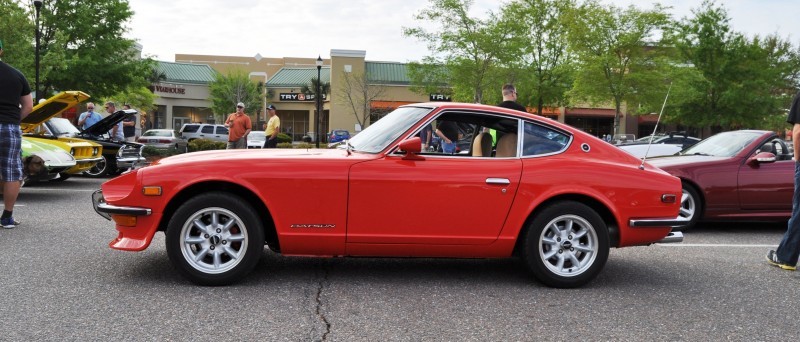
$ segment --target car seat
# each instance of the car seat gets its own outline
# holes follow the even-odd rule
[[[479,133],[475,138],[473,142],[471,154],[474,157],[491,157],[492,149],[492,136],[488,133]]]
[[[516,157],[517,151],[517,134],[513,133],[507,133],[498,139],[495,157]]]

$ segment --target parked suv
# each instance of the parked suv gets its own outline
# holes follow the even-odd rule
[[[190,142],[195,139],[203,138],[228,143],[228,128],[223,125],[215,124],[191,124],[184,124],[180,130],[180,135]]]

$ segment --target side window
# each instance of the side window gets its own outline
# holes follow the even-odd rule
[[[185,125],[182,131],[185,133],[196,133],[199,127],[198,125]]]
[[[526,122],[524,126],[523,147],[523,156],[531,156],[555,153],[566,149],[571,137],[563,132],[538,124]]]
[[[227,135],[228,133],[228,128],[227,128],[223,126],[217,126],[217,133],[215,134],[223,134]]]
[[[214,126],[210,126],[210,125],[208,126],[203,126],[201,129],[201,133],[208,134],[213,134],[214,132]]]
[[[480,157],[484,158],[499,157],[516,157],[516,136],[519,119],[480,113],[458,112],[445,112],[414,133],[422,139],[425,146],[424,154],[460,157]],[[426,144],[427,132],[430,132],[430,143]],[[501,140],[505,140],[502,144],[497,145]],[[500,149],[502,153],[496,154]],[[501,145],[507,148],[499,148]]]

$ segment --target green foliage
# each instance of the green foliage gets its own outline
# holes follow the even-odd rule
[[[4,62],[20,70],[27,78],[32,89],[34,87],[35,73],[34,67],[35,51],[35,25],[33,19],[33,5],[29,6],[21,7],[19,2],[15,0],[0,0],[0,13],[2,13],[2,19],[0,19],[0,37],[4,44],[4,48],[2,58]]]
[[[198,151],[213,150],[217,150],[226,149],[228,145],[224,142],[221,142],[208,139],[195,139],[189,142],[188,147],[190,152]]]
[[[97,98],[105,98],[128,87],[146,86],[145,76],[149,71],[150,60],[134,55],[134,40],[122,38],[126,29],[125,25],[133,14],[126,0],[62,0],[58,1],[45,1],[41,10],[40,19],[42,30],[40,50],[41,54],[41,79],[42,97],[53,92],[63,90],[82,90]]]
[[[773,127],[777,125],[771,117],[785,115],[784,110],[789,104],[798,86],[797,74],[800,67],[797,48],[793,47],[790,42],[775,35],[749,38],[740,33],[732,31],[728,14],[725,8],[712,1],[704,1],[691,17],[678,22],[670,32],[670,37],[679,54],[679,62],[691,66],[699,75],[685,84],[686,90],[676,105],[671,107],[673,119],[679,122],[691,122],[700,127],[711,127],[722,129]]]
[[[306,143],[302,143],[294,144],[290,142],[281,142],[277,144],[277,148],[285,148],[290,149],[294,148],[299,149],[311,149],[315,148],[315,144]]]
[[[147,87],[138,87],[134,88],[129,88],[111,96],[108,100],[115,102],[120,110],[123,104],[130,104],[131,108],[139,110],[141,112],[150,112],[155,108],[154,103],[157,96],[150,91]]]
[[[573,61],[574,57],[568,48],[568,26],[564,25],[570,12],[575,10],[574,0],[515,0],[505,6],[503,19],[512,29],[509,48],[510,58],[506,63],[512,76],[508,78],[517,84],[518,97],[517,102],[537,108],[537,114],[541,115],[543,106],[560,106],[566,103],[566,92],[571,88],[574,68]]]
[[[241,102],[245,104],[245,113],[250,112],[257,111],[261,106],[263,98],[260,82],[253,82],[245,71],[238,69],[234,69],[226,75],[218,74],[215,81],[210,84],[210,92],[212,104],[212,109],[215,115],[223,119],[229,114],[235,112],[237,103]]]
[[[149,145],[145,145],[142,151],[142,157],[154,157],[158,158],[172,156],[180,153],[175,148],[166,149],[158,149],[153,146]]]
[[[490,12],[488,19],[481,19],[469,16],[469,11],[473,1],[469,0],[431,0],[428,8],[422,10],[415,16],[416,20],[436,25],[436,29],[430,30],[422,27],[404,28],[404,35],[426,42],[432,55],[426,58],[426,64],[445,66],[447,71],[438,75],[447,76],[444,80],[428,80],[432,83],[446,83],[452,86],[452,97],[457,101],[483,103],[486,89],[493,89],[489,96],[499,93],[500,86],[505,80],[497,62],[505,59],[510,46],[508,39],[511,34],[511,28],[497,16]]]
[[[277,137],[278,143],[290,143],[292,142],[292,138],[287,134],[283,133],[278,133]]]
[[[658,42],[650,42],[657,30],[665,28],[669,20],[664,8],[657,4],[653,10],[641,10],[633,6],[623,9],[612,6],[603,7],[596,3],[590,2],[572,11],[567,17],[570,46],[579,63],[573,88],[570,93],[576,100],[585,100],[595,104],[612,102],[616,110],[613,134],[619,133],[619,122],[623,102],[642,103],[644,98],[637,98],[640,93],[651,92],[664,95],[668,86],[667,80],[669,76],[663,68],[665,64],[663,58],[665,51]]]

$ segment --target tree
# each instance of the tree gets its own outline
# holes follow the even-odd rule
[[[372,101],[381,98],[384,94],[386,90],[384,86],[372,84],[369,83],[367,73],[343,72],[342,77],[343,83],[342,92],[338,94],[340,100],[349,105],[352,113],[355,117],[358,123],[362,128],[366,126],[370,117]]]
[[[33,89],[35,72],[34,68],[35,32],[35,25],[30,19],[33,6],[28,6],[28,8],[21,7],[16,0],[0,0],[0,13],[2,13],[2,19],[0,19],[0,39],[2,39],[5,47],[2,58],[4,62],[20,70],[26,77]]]
[[[131,107],[140,111],[149,112],[153,110],[155,106],[154,103],[157,96],[152,93],[147,87],[137,87],[135,88],[129,88],[119,93],[112,95],[109,99],[117,104],[118,109],[122,109],[122,104],[129,104]]]
[[[403,29],[405,36],[413,37],[426,42],[432,55],[425,59],[427,64],[442,65],[448,70],[445,74],[447,79],[435,82],[451,84],[453,96],[456,100],[480,103],[484,101],[484,89],[495,87],[501,82],[497,73],[498,62],[507,51],[508,39],[511,33],[509,27],[490,11],[488,20],[469,17],[469,9],[474,1],[468,0],[430,0],[430,7],[423,10],[415,16],[416,20],[440,25],[438,30],[430,31],[421,27]]]
[[[259,108],[262,103],[262,91],[257,83],[252,81],[246,72],[240,69],[235,69],[230,71],[227,75],[217,74],[215,81],[210,84],[210,92],[212,104],[212,110],[215,115],[223,116],[228,113],[232,113],[238,101],[244,103],[246,108]]]
[[[121,37],[126,30],[125,25],[133,14],[126,0],[62,0],[58,1],[45,1],[40,13],[41,35],[40,53],[41,59],[40,76],[42,93],[47,94],[60,90],[82,90],[96,97],[107,97],[128,87],[146,86],[145,76],[150,72],[150,59],[140,59],[134,52],[134,41]]]
[[[572,61],[573,57],[568,49],[566,15],[576,7],[573,0],[514,0],[503,9],[504,19],[513,30],[510,39],[512,55],[508,63],[513,73],[520,76],[516,87],[520,93],[518,102],[537,108],[537,114],[541,115],[544,106],[561,106],[565,101],[566,92],[571,88],[573,68]]]
[[[663,28],[668,22],[668,16],[659,4],[652,10],[640,10],[632,6],[622,9],[613,6],[603,7],[594,2],[588,2],[571,13],[568,28],[571,49],[576,55],[579,66],[576,73],[571,95],[580,100],[588,100],[594,103],[613,103],[615,110],[613,134],[618,133],[622,102],[639,103],[644,92],[666,93],[668,76],[662,68],[666,64],[663,59],[664,49],[660,48],[660,42],[648,42],[657,30]]]
[[[798,86],[798,71],[800,67],[798,52],[789,42],[773,34],[763,38],[756,36],[751,39],[740,33],[732,31],[727,11],[713,1],[705,0],[698,9],[693,11],[693,17],[684,19],[675,25],[670,37],[680,54],[682,64],[692,66],[700,74],[699,78],[687,85],[686,99],[673,109],[675,119],[701,127],[721,129],[740,128],[774,127],[774,120],[768,119],[775,114],[783,114]]]

